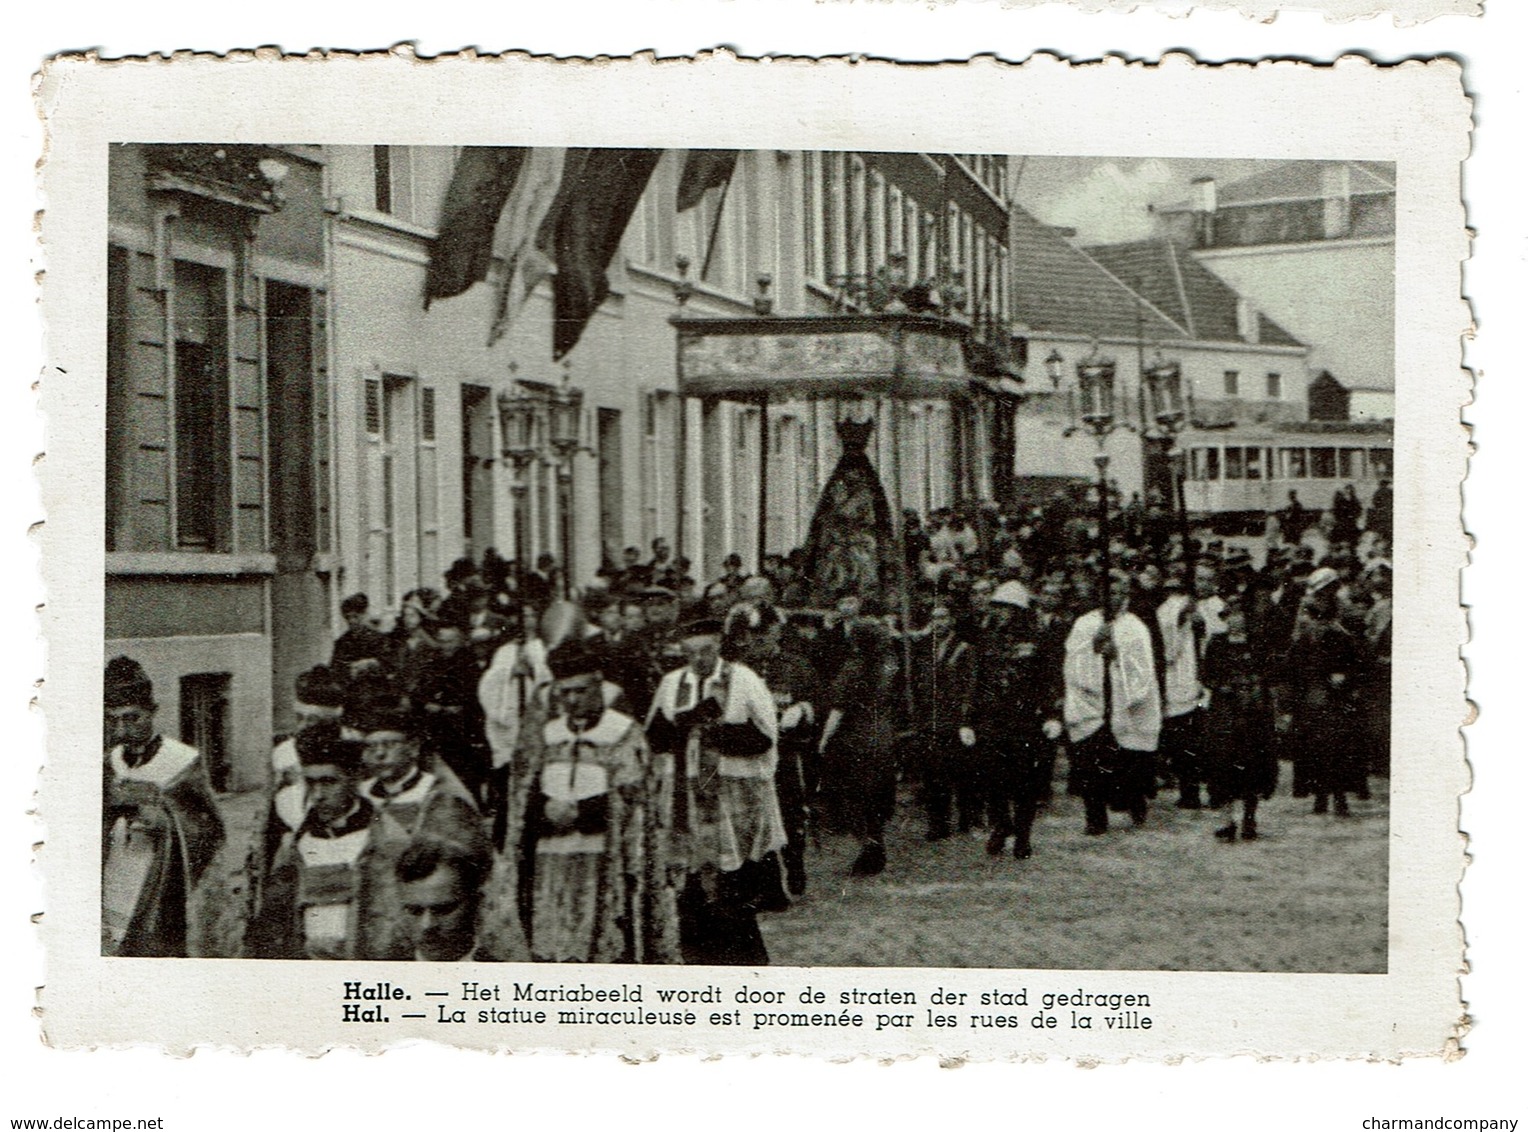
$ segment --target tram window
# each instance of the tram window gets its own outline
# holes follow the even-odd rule
[[[1244,478],[1244,470],[1243,449],[1239,447],[1228,447],[1225,451],[1225,477],[1230,480],[1239,480]]]
[[[1302,479],[1306,477],[1307,469],[1306,449],[1302,448],[1283,448],[1279,450],[1281,478],[1290,479]]]
[[[1393,473],[1393,464],[1392,453],[1389,449],[1371,448],[1369,452],[1369,465],[1372,478],[1377,479],[1391,478]]]
[[[1216,448],[1208,448],[1203,450],[1205,461],[1205,478],[1212,481],[1220,479],[1220,450]]]
[[[1250,480],[1259,480],[1263,478],[1263,450],[1259,447],[1248,447],[1245,452],[1246,478]]]
[[[1329,479],[1336,477],[1336,450],[1331,448],[1312,448],[1310,452],[1312,478]]]
[[[1340,478],[1347,479],[1360,479],[1365,478],[1365,471],[1364,450],[1356,448],[1344,448],[1339,451],[1338,462],[1338,473]]]

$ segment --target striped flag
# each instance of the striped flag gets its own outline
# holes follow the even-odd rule
[[[499,219],[493,240],[493,255],[504,260],[505,270],[497,282],[494,311],[487,344],[491,346],[505,334],[534,289],[552,270],[550,227],[548,223],[558,199],[568,152],[562,148],[537,148],[531,150]]]

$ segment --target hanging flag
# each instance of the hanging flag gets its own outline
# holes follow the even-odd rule
[[[567,149],[540,147],[530,150],[498,222],[493,241],[493,254],[504,261],[505,268],[497,283],[494,311],[487,343],[491,346],[505,334],[535,287],[551,272],[550,238],[540,247],[541,236],[558,200],[566,162]]]
[[[566,160],[561,185],[548,221],[555,224],[553,247],[555,254],[553,359],[560,359],[575,347],[589,319],[610,292],[606,273],[632,215],[662,154],[662,150],[601,148],[570,151]]]
[[[676,211],[683,212],[695,207],[699,204],[708,190],[728,183],[733,175],[739,155],[738,150],[711,150],[693,149],[688,151],[680,178],[676,198]]]
[[[432,300],[460,295],[477,282],[486,279],[492,259],[495,228],[516,182],[528,151],[522,147],[466,147],[459,158],[444,199],[427,270],[424,303],[427,310]]]

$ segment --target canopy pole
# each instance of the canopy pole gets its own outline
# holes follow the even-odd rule
[[[758,505],[757,528],[756,571],[762,576],[764,569],[768,516],[768,474],[769,420],[768,415],[769,397],[767,393],[760,395],[758,403],[759,412],[758,453]]]
[[[688,467],[688,399],[680,392],[676,392],[675,437],[675,537],[674,556],[675,560],[686,556],[687,550],[686,535],[686,522]]]
[[[897,398],[889,397],[885,401],[890,419],[891,453],[894,504],[893,527],[898,569],[903,663],[903,687],[907,726],[914,726],[916,722],[916,707],[913,688],[913,674],[911,600],[912,574],[908,564],[901,454],[901,432]]]

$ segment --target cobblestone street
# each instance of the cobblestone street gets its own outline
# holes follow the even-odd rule
[[[987,857],[984,835],[958,836],[931,846],[922,840],[922,821],[910,798],[902,798],[888,839],[888,868],[876,879],[851,879],[847,873],[857,848],[847,837],[830,836],[808,854],[810,890],[789,912],[760,918],[774,964],[798,966],[922,966],[1073,969],[1377,972],[1386,971],[1388,812],[1385,780],[1375,780],[1374,800],[1354,802],[1352,819],[1310,815],[1310,800],[1289,797],[1287,765],[1280,794],[1259,809],[1260,840],[1229,845],[1214,841],[1212,831],[1224,821],[1216,811],[1179,811],[1164,793],[1139,830],[1118,814],[1107,837],[1084,837],[1080,802],[1061,793],[1036,823],[1030,861]]]
[[[1281,793],[1259,810],[1260,840],[1224,846],[1211,837],[1222,819],[1216,811],[1177,811],[1165,793],[1138,830],[1117,814],[1109,836],[1085,838],[1079,801],[1061,793],[1036,822],[1032,860],[986,856],[984,834],[957,836],[933,845],[924,842],[921,813],[905,791],[889,832],[887,871],[874,879],[851,879],[847,872],[858,847],[847,837],[829,834],[808,852],[809,890],[788,912],[760,917],[773,964],[791,966],[894,966],[1303,972],[1382,972],[1386,971],[1388,812],[1385,780],[1375,780],[1374,800],[1355,803],[1352,819],[1310,815],[1310,802],[1288,797],[1287,771]],[[262,795],[224,796],[229,841],[220,857],[218,895],[209,894],[205,954],[237,954],[245,899],[244,858]]]

